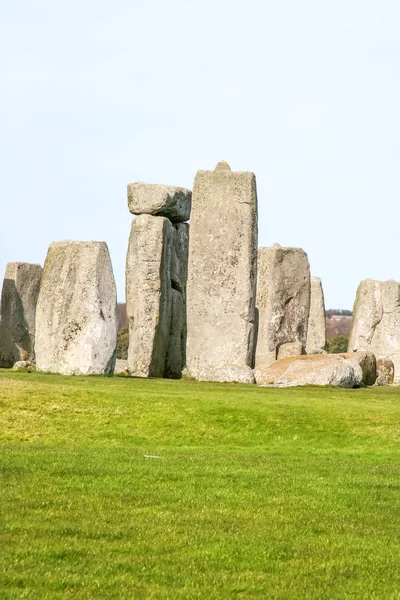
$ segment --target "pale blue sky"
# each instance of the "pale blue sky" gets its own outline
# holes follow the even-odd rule
[[[0,26],[1,74],[0,116],[2,180],[0,230],[0,273],[8,261],[44,262],[48,245],[57,239],[106,240],[109,244],[120,300],[124,300],[124,266],[131,216],[127,209],[126,184],[134,180],[191,187],[197,169],[212,169],[219,160],[227,160],[234,170],[253,170],[257,175],[259,206],[259,245],[301,246],[308,254],[313,274],[322,277],[327,307],[351,308],[359,281],[367,277],[400,280],[399,246],[400,192],[400,3],[395,0],[246,0],[156,0],[68,0],[17,0],[2,3]]]

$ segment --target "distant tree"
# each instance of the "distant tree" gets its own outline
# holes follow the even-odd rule
[[[352,311],[345,309],[329,309],[325,311],[325,314],[328,319],[329,318],[334,315],[343,316],[352,316]]]
[[[340,353],[347,352],[348,344],[348,338],[342,335],[337,335],[339,336],[336,336],[331,340],[327,342],[327,352],[330,353]]]
[[[126,360],[128,357],[129,337],[128,328],[126,327],[118,332],[117,336],[117,340],[116,355],[118,359]]]

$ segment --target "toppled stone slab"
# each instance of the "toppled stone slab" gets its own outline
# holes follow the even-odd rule
[[[184,188],[157,184],[149,184],[139,182],[128,184],[128,207],[130,212],[136,215],[146,214],[156,216],[168,217],[173,222],[184,222],[189,220],[191,211],[191,203],[192,195],[191,191]]]
[[[363,375],[362,383],[366,386],[371,386],[375,383],[377,376],[377,368],[376,357],[372,352],[361,351],[357,352],[340,353],[339,355],[347,360],[354,360],[358,363],[361,368]]]
[[[301,342],[289,342],[280,345],[278,349],[278,354],[277,359],[288,357],[298,356],[302,355],[303,351],[303,346]]]
[[[376,380],[375,385],[379,386],[392,385],[394,382],[394,376],[395,372],[394,365],[393,361],[385,359],[380,359],[377,363],[376,367],[377,371],[377,376]]]
[[[247,372],[253,364],[256,280],[257,266],[257,197],[255,175],[250,172],[233,172],[226,163],[220,163],[214,171],[198,171],[194,182],[192,214],[190,227],[189,274],[187,293],[188,329],[187,352],[187,367],[189,375],[197,379],[219,380],[226,374],[227,380],[231,381],[232,368],[226,369],[223,365],[233,365],[241,372]]]
[[[322,285],[320,278],[316,277],[311,277],[310,282],[310,306],[306,344],[306,354],[317,354],[325,352],[326,342],[326,331],[325,308],[324,297]]]
[[[353,311],[353,318],[348,347],[349,351],[370,351],[374,353],[377,360],[386,359],[393,361],[395,369],[395,381],[400,378],[400,283],[392,280],[383,282],[369,279],[361,282],[358,289]]]
[[[25,360],[20,360],[22,361],[17,361],[13,366],[13,370],[16,371],[28,369],[29,369],[35,366],[34,365],[32,362]]]
[[[169,342],[171,319],[172,292],[170,272],[171,253],[174,237],[174,229],[169,219],[144,214],[135,218],[132,223],[126,262],[126,306],[129,325],[129,339],[128,362],[130,372],[135,376],[148,377],[164,377],[166,355]]]
[[[45,262],[37,306],[36,319],[36,361],[38,370],[60,373],[66,375],[110,374],[114,371],[117,331],[116,288],[108,248],[105,242],[84,242],[64,241],[51,244]]]
[[[36,322],[36,308],[42,274],[42,266],[35,264],[14,262],[7,264],[3,285],[1,299],[0,346],[0,367],[11,368],[17,361],[24,360],[34,361],[35,357],[34,351]]]
[[[280,359],[266,366],[256,368],[254,372],[256,380],[259,385],[294,386],[312,385],[325,386],[324,385],[345,387],[350,388],[362,386],[363,374],[361,368],[356,360],[347,360],[340,355],[328,354],[318,354],[316,355],[305,355],[297,357],[291,357]]]
[[[114,371],[114,374],[123,374],[127,375],[129,374],[128,361],[123,359],[116,359]]]
[[[277,243],[273,246],[259,249],[258,258],[257,304],[258,314],[258,327],[256,357],[256,365],[266,365],[276,360],[278,348],[283,344],[291,342],[299,342],[305,352],[310,306],[310,270],[307,255],[301,248],[282,248]]]

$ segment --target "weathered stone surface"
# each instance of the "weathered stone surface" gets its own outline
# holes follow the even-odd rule
[[[303,350],[303,346],[301,342],[289,342],[283,344],[279,346],[277,359],[288,357],[298,356],[302,355]]]
[[[362,383],[367,386],[374,385],[377,375],[377,368],[376,359],[375,355],[371,352],[367,352],[359,351],[361,352],[345,353],[341,353],[338,355],[348,360],[355,360],[360,366],[363,374],[363,378]]]
[[[128,184],[128,207],[130,212],[136,215],[147,214],[155,216],[161,216],[169,218],[173,222],[181,222],[188,221],[190,217],[191,207],[191,199],[192,195],[191,191],[184,188],[155,184],[147,184],[140,182]]]
[[[35,324],[36,318],[36,307],[42,273],[42,268],[39,264],[17,263],[7,263],[1,298],[0,345],[0,367],[10,368],[20,359],[34,361]]]
[[[123,374],[127,375],[129,374],[128,361],[126,360],[120,359],[116,359],[114,371],[114,374]]]
[[[255,301],[257,262],[257,200],[255,175],[250,172],[232,172],[225,162],[213,171],[198,171],[194,182],[192,215],[190,227],[189,272],[187,295],[188,324],[187,363],[188,372],[193,377],[220,381],[224,372],[230,382],[232,369],[223,365],[233,365],[246,372],[252,366],[254,339]],[[214,375],[219,368],[219,375]]]
[[[394,373],[395,373],[393,361],[389,360],[381,359],[377,362],[377,378],[375,384],[379,386],[390,385],[394,383]]]
[[[112,373],[114,369],[117,329],[116,298],[116,288],[108,248],[105,242],[84,242],[64,241],[51,244],[45,262],[37,306],[36,319],[36,361],[38,370],[56,372],[67,375]]]
[[[166,355],[164,376],[168,378],[179,379],[182,377],[182,338],[183,316],[183,298],[180,292],[172,288],[171,321],[168,345]]]
[[[353,311],[353,318],[348,347],[349,351],[358,351],[362,350],[374,352],[377,360],[388,359],[393,361],[395,369],[395,381],[400,377],[400,283],[393,280],[382,282],[369,279],[361,282],[358,289]]]
[[[129,324],[129,342],[128,361],[129,369],[133,375],[145,377],[163,377],[170,330],[172,291],[170,273],[171,253],[174,237],[174,229],[169,219],[144,214],[135,218],[132,223],[126,262],[126,305]]]
[[[214,367],[207,365],[200,369],[197,374],[197,380],[202,381],[209,381],[223,383],[234,383],[255,384],[255,378],[252,369],[248,366],[243,366],[232,364],[222,364]]]
[[[187,326],[187,289],[188,267],[189,237],[189,225],[186,223],[178,223],[174,225],[174,240],[171,253],[171,284],[173,288],[180,292],[182,299],[182,312],[181,335],[181,367],[184,368],[186,364]]]
[[[315,355],[310,355],[284,358],[276,361],[266,366],[257,367],[254,372],[257,383],[263,385],[293,386],[312,385],[327,385],[345,387],[357,387],[362,385],[363,374],[360,366],[356,360],[348,360],[338,355],[319,354]]]
[[[25,360],[19,360],[21,361],[17,361],[13,366],[13,370],[15,370],[15,371],[28,369],[33,367],[33,363],[29,361]]]
[[[258,329],[255,365],[266,365],[277,359],[277,351],[280,345],[290,342],[300,342],[305,351],[310,305],[310,272],[308,259],[306,253],[300,248],[282,248],[277,243],[273,246],[259,249],[258,258],[257,304],[258,312]]]
[[[317,354],[325,352],[326,340],[326,331],[325,308],[324,297],[322,285],[320,278],[316,277],[311,277],[310,282],[310,306],[306,344],[306,354]]]

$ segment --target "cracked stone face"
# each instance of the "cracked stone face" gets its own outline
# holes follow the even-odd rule
[[[400,371],[400,283],[393,280],[383,282],[370,279],[361,282],[358,288],[353,311],[352,327],[349,339],[349,351],[370,351],[374,353],[378,361],[382,359],[392,360],[395,368],[395,381],[399,381]]]
[[[93,374],[112,373],[114,368],[117,330],[116,297],[116,288],[108,248],[106,242],[78,242],[66,241],[51,243],[45,262],[36,311],[36,340],[35,345],[37,369],[69,375],[76,374]]]
[[[233,366],[243,367],[243,376],[248,378],[247,369],[252,366],[254,339],[255,307],[257,260],[257,205],[256,182],[253,172],[232,172],[226,162],[221,162],[214,171],[199,171],[195,179],[192,199],[187,298],[188,339],[187,344],[187,371],[195,378],[214,380],[217,367],[219,381],[225,372],[230,378]]]

